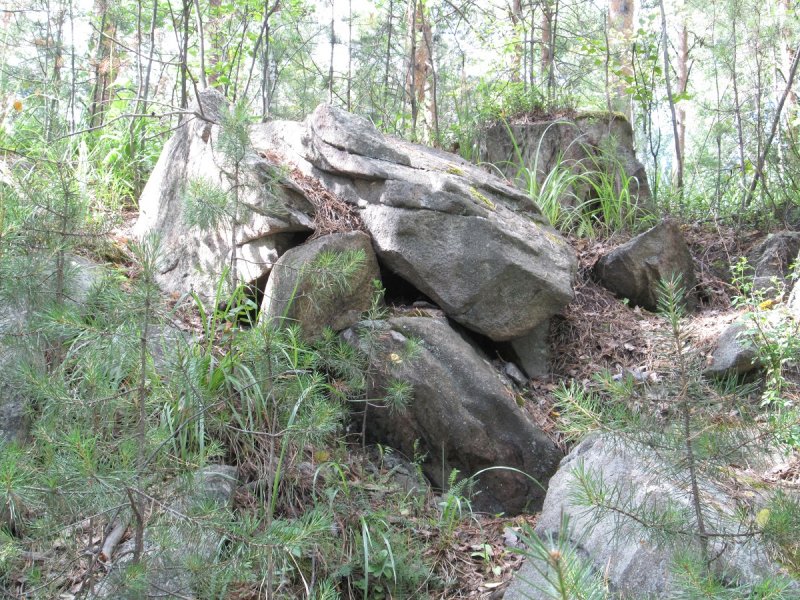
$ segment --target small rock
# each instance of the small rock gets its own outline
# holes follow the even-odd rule
[[[527,385],[528,379],[514,363],[510,362],[505,362],[503,368],[503,372],[515,383],[520,386]]]
[[[756,349],[747,336],[747,328],[744,323],[738,322],[732,324],[720,335],[712,355],[712,363],[704,370],[704,375],[708,377],[723,377],[727,375],[742,375],[755,370],[760,366]]]
[[[654,312],[658,310],[660,285],[663,280],[668,280],[677,275],[681,276],[681,285],[685,292],[686,307],[692,311],[697,303],[695,290],[696,282],[693,259],[677,223],[671,220],[667,220],[622,245],[600,259],[594,269],[594,276],[602,285],[615,294],[630,301],[632,305],[639,306]]]
[[[262,318],[298,324],[307,339],[314,339],[320,336],[325,326],[340,331],[357,323],[372,304],[374,291],[373,282],[381,276],[369,236],[362,232],[354,231],[346,233],[335,233],[323,236],[287,251],[276,263],[268,279],[262,307]],[[336,253],[341,255],[346,252],[362,252],[364,260],[349,278],[345,286],[339,287],[335,282],[324,285],[325,277],[332,278],[332,274],[314,273],[314,262],[324,253]]]
[[[550,350],[549,343],[550,320],[546,320],[524,335],[514,339],[510,343],[513,350],[517,357],[522,368],[529,378],[538,378],[545,377],[549,371]]]

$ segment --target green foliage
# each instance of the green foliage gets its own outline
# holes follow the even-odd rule
[[[683,325],[684,303],[679,279],[663,282],[659,304],[670,330],[676,374],[674,382],[659,382],[659,389],[671,389],[674,414],[663,420],[659,411],[643,402],[636,412],[620,405],[653,392],[638,392],[631,382],[598,378],[600,392],[589,392],[574,384],[562,386],[556,395],[565,433],[574,440],[583,431],[608,431],[626,451],[648,458],[646,467],[689,491],[689,500],[656,496],[607,481],[602,474],[589,470],[580,461],[573,471],[575,482],[571,498],[576,505],[589,508],[594,519],[610,519],[615,525],[616,535],[626,537],[643,534],[656,543],[666,545],[674,551],[674,570],[681,598],[785,597],[786,582],[779,579],[741,586],[716,573],[712,552],[721,538],[729,546],[756,537],[771,543],[786,565],[796,559],[791,522],[796,518],[797,507],[777,496],[757,514],[753,507],[739,507],[737,514],[724,514],[718,510],[708,490],[725,482],[731,476],[729,465],[741,460],[746,449],[762,451],[767,448],[782,447],[783,431],[774,419],[764,419],[743,394],[744,388],[732,386],[714,389],[704,382],[686,350],[687,345]],[[773,510],[777,510],[772,533],[767,525]],[[734,406],[737,417],[731,420],[729,410]],[[725,410],[727,418],[720,418],[720,410]]]
[[[751,269],[743,256],[733,268],[734,284],[739,290],[739,295],[733,299],[734,306],[745,310],[744,319],[746,326],[745,336],[755,349],[759,362],[766,370],[766,379],[762,399],[762,406],[772,406],[780,411],[795,414],[796,408],[791,400],[786,399],[782,393],[786,384],[785,374],[787,368],[794,364],[800,354],[800,326],[794,318],[782,312],[780,306],[773,310],[778,302],[788,295],[784,281],[773,279],[771,288],[767,289],[755,287],[752,278]],[[795,444],[800,443],[800,431],[796,431]],[[791,278],[797,281],[797,265]]]
[[[521,540],[525,546],[525,550],[515,550],[525,555],[528,562],[538,575],[537,581],[529,581],[523,578],[537,593],[536,598],[560,600],[599,600],[608,598],[609,594],[599,573],[595,571],[592,564],[581,556],[571,542],[571,530],[568,517],[565,513],[563,517],[557,538],[551,533],[543,540],[528,527],[523,530]]]
[[[528,89],[519,82],[497,81],[482,79],[477,84],[467,100],[459,101],[458,97],[455,98],[455,112],[457,117],[450,124],[447,136],[452,140],[462,157],[468,160],[477,160],[479,143],[483,130],[487,124],[517,116],[545,111],[545,99],[538,89]]]
[[[471,504],[467,496],[471,480],[467,478],[459,480],[459,473],[458,469],[453,469],[447,477],[447,488],[443,493],[439,505],[440,510],[439,525],[442,532],[442,537],[445,542],[450,540],[457,526],[464,517],[472,512]]]
[[[559,415],[558,428],[569,442],[577,441],[590,432],[603,430],[608,431],[622,431],[636,427],[640,415],[633,411],[622,401],[618,400],[610,402],[599,393],[587,389],[575,381],[561,382],[554,392],[556,400],[555,408]],[[595,380],[603,386],[601,389],[607,390],[612,398],[621,399],[629,397],[607,373],[600,373]]]
[[[358,547],[358,557],[354,562],[355,571],[361,573],[361,578],[353,578],[353,586],[363,594],[363,598],[383,599],[415,596],[428,585],[431,578],[431,567],[424,559],[420,560],[418,543],[411,536],[409,531],[392,526],[381,513],[360,518],[360,537]]]
[[[34,472],[32,466],[27,462],[25,454],[18,446],[4,443],[0,440],[0,503],[0,531],[7,529],[13,531],[21,530],[26,520],[26,515],[34,500],[29,488],[34,480]],[[0,564],[5,560],[10,560],[14,556],[10,553],[0,559]]]
[[[184,217],[188,225],[206,231],[216,228],[223,224],[230,224],[233,218],[231,203],[231,199],[225,190],[205,179],[198,179],[189,182],[184,194]]]
[[[248,152],[251,148],[250,133],[250,118],[247,103],[239,100],[232,108],[225,111],[222,116],[221,129],[215,148],[222,156],[226,164],[237,169],[242,164]]]
[[[570,147],[565,148],[548,171],[538,163],[542,155],[542,146],[550,128],[569,123],[556,121],[545,129],[534,152],[532,164],[528,165],[512,127],[508,122],[503,121],[513,146],[514,158],[511,164],[516,170],[514,179],[523,183],[522,188],[555,227],[564,232],[580,237],[594,237],[601,234],[609,235],[617,231],[637,232],[653,224],[655,218],[638,205],[631,188],[638,187],[635,180],[625,174],[619,159],[614,156],[613,142],[598,155],[586,147],[581,146],[586,158],[576,161],[567,161],[562,157],[570,151]],[[572,144],[579,144],[577,138]]]
[[[762,527],[765,540],[775,548],[778,558],[790,571],[795,577],[800,571],[800,501],[778,489],[765,508],[761,510],[757,516],[757,520]]]
[[[364,268],[366,261],[366,252],[362,249],[340,251],[324,250],[317,255],[313,261],[302,265],[290,300],[290,304],[295,301],[297,290],[302,286],[314,288],[314,300],[320,305],[325,305],[330,301],[352,290],[352,281],[355,275]]]

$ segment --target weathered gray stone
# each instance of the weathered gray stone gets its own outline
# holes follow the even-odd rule
[[[519,386],[523,386],[528,383],[528,378],[514,362],[506,362],[503,366],[503,374],[509,378],[514,383]]]
[[[581,442],[562,462],[556,474],[552,477],[542,511],[534,531],[541,537],[551,534],[558,535],[562,522],[562,514],[568,514],[570,521],[570,541],[577,552],[590,560],[599,575],[606,579],[612,597],[639,600],[674,597],[675,583],[670,570],[674,546],[654,544],[641,529],[634,527],[632,521],[611,512],[597,520],[574,501],[575,470],[580,468],[599,477],[623,499],[631,498],[629,506],[647,501],[652,506],[662,506],[669,501],[691,512],[690,497],[685,486],[677,484],[670,475],[675,469],[666,469],[650,451],[639,447],[634,449],[611,437],[595,435]],[[777,566],[757,537],[711,538],[709,553],[716,558],[714,568],[732,581],[756,583],[767,577],[779,575]],[[736,516],[736,500],[728,495],[724,489],[704,480],[701,484],[707,521],[713,524],[715,532],[739,533],[743,530]],[[517,578],[505,595],[506,600],[541,597],[540,593],[523,581],[542,582],[529,560],[522,567]]]
[[[753,289],[771,295],[783,293],[785,287],[790,286],[791,267],[796,261],[800,252],[800,232],[790,231],[781,231],[770,235],[747,257],[753,279]]]
[[[197,597],[193,587],[193,577],[188,564],[190,560],[200,565],[214,561],[222,535],[212,528],[181,521],[175,514],[182,515],[191,514],[195,507],[224,509],[229,506],[238,482],[238,469],[232,466],[213,465],[199,471],[189,478],[186,487],[176,490],[180,495],[164,513],[164,521],[147,527],[144,534],[145,555],[143,559],[146,569],[146,597]],[[114,563],[109,574],[95,586],[89,597],[94,598],[115,598],[141,597],[141,589],[138,594],[124,586],[123,570],[132,559],[135,540],[131,539],[120,546],[116,553],[121,559]],[[168,545],[161,545],[161,539]]]
[[[759,368],[760,364],[757,351],[748,337],[746,324],[739,322],[732,324],[720,335],[712,355],[712,363],[704,370],[704,375],[711,377],[720,377],[730,375],[742,375]]]
[[[221,130],[220,121],[226,108],[225,99],[216,90],[204,90],[200,95],[205,120],[200,117],[197,103],[192,108],[196,115],[188,116],[165,146],[139,201],[140,215],[133,232],[140,237],[152,232],[160,234],[164,259],[158,281],[166,291],[184,293],[194,289],[204,300],[213,299],[222,273],[231,263],[233,233],[231,219],[227,219],[211,231],[203,231],[188,226],[184,217],[185,196],[190,182],[199,181],[230,193],[234,184],[226,173],[230,168],[216,146]],[[239,211],[235,243],[237,255],[237,271],[241,281],[252,282],[269,273],[276,259],[291,245],[291,237],[286,233],[311,231],[314,209],[307,199],[285,180],[277,175],[278,169],[267,159],[250,151],[240,172],[239,191]]]
[[[633,202],[643,211],[651,207],[651,195],[645,169],[635,156],[632,128],[622,115],[597,113],[529,122],[496,123],[486,128],[479,145],[480,160],[494,164],[508,179],[515,179],[523,188],[528,186],[521,173],[519,157],[524,167],[534,172],[540,186],[558,162],[571,166],[575,173],[604,172],[614,181],[623,177],[630,180],[629,189]],[[595,197],[591,186],[584,182],[561,199],[566,206],[589,202]]]
[[[366,423],[368,437],[401,450],[408,456],[414,456],[414,441],[419,440],[417,451],[427,455],[423,470],[438,488],[445,489],[451,469],[458,469],[461,477],[470,477],[489,467],[509,467],[521,470],[537,480],[538,484],[515,472],[502,469],[493,470],[479,475],[473,505],[478,510],[513,513],[536,508],[541,504],[544,487],[562,455],[554,443],[527,418],[515,401],[514,394],[503,384],[487,359],[448,324],[445,319],[424,317],[400,317],[383,321],[366,323],[345,332],[345,339],[369,353],[373,374],[370,397],[380,397],[391,379],[405,381],[413,387],[413,398],[405,410],[394,412],[386,408],[369,408]],[[405,351],[409,337],[420,342],[418,355],[407,357]]]
[[[544,321],[528,334],[511,341],[511,346],[517,356],[520,365],[528,376],[532,378],[545,377],[549,371],[550,350],[548,338],[550,329],[550,321]]]
[[[355,231],[350,233],[331,234],[315,239],[288,251],[279,259],[270,275],[265,292],[261,318],[297,323],[307,338],[317,337],[326,326],[338,331],[354,325],[371,306],[374,290],[372,282],[381,277],[369,235]],[[333,280],[337,274],[323,271],[314,267],[321,254],[327,252],[341,254],[345,252],[358,252],[364,254],[361,265],[343,285]]]
[[[653,311],[658,310],[659,287],[661,282],[679,274],[681,278],[681,286],[685,291],[686,306],[692,310],[696,305],[694,262],[677,222],[666,220],[615,249],[599,260],[594,269],[594,275],[602,285],[620,297],[628,299],[634,305]]]
[[[529,198],[500,179],[452,155],[381,135],[369,121],[323,104],[307,120],[300,140],[297,124],[273,123],[254,130],[254,146],[265,153],[278,148],[306,174],[318,178],[330,191],[359,208],[381,265],[400,276],[438,304],[449,316],[466,327],[499,341],[523,336],[557,312],[572,299],[572,281],[576,267],[574,252],[558,233],[553,230]]]

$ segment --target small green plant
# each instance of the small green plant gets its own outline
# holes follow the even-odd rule
[[[746,339],[755,348],[758,360],[765,370],[766,376],[762,399],[762,406],[772,406],[791,413],[797,408],[783,393],[787,383],[785,375],[788,367],[795,365],[800,354],[800,324],[782,311],[778,305],[783,298],[788,295],[784,282],[773,278],[771,288],[758,287],[754,285],[750,266],[743,256],[733,268],[734,282],[740,293],[733,300],[734,306],[745,310],[744,318]],[[797,280],[798,268],[794,265],[792,280]]]
[[[514,551],[523,553],[528,559],[528,563],[538,575],[535,581],[520,578],[536,591],[536,596],[528,596],[532,600],[536,599],[571,600],[575,599],[586,600],[602,600],[609,597],[609,593],[603,580],[592,564],[578,553],[571,540],[571,529],[568,515],[563,514],[558,536],[550,534],[542,539],[528,527],[524,528],[520,538],[526,548],[522,550],[514,549]]]
[[[471,479],[467,478],[459,480],[459,473],[458,469],[453,469],[447,479],[447,489],[442,493],[442,497],[438,504],[440,509],[439,525],[442,535],[443,542],[449,543],[456,528],[463,518],[472,513],[471,503],[468,497],[468,488],[471,483]]]
[[[526,164],[523,151],[518,142],[510,125],[504,120],[505,126],[513,148],[512,166],[516,169],[515,179],[521,182],[524,190],[557,229],[581,237],[594,237],[601,233],[608,235],[621,230],[634,232],[651,225],[654,219],[638,206],[633,190],[638,185],[633,177],[626,175],[619,159],[614,156],[613,142],[601,149],[599,154],[576,138],[556,158],[552,167],[547,171],[539,163],[542,153],[542,146],[550,128],[566,125],[575,127],[573,123],[558,121],[551,124],[544,130],[533,155],[534,159],[531,165]],[[568,161],[563,157],[569,154],[573,145],[579,146],[586,158]]]
[[[739,586],[718,576],[717,559],[732,546],[760,537],[787,556],[785,564],[791,564],[792,546],[784,544],[793,534],[789,522],[795,509],[776,501],[775,529],[784,531],[786,538],[774,532],[768,536],[765,525],[770,517],[770,508],[756,515],[752,508],[730,504],[722,510],[712,491],[733,475],[731,465],[753,452],[762,452],[765,447],[782,448],[782,432],[775,422],[761,418],[739,388],[714,389],[701,377],[699,367],[688,353],[683,321],[682,289],[678,277],[662,283],[660,304],[667,326],[676,373],[673,381],[659,382],[660,394],[670,390],[670,413],[666,418],[654,407],[641,406],[635,411],[624,405],[632,400],[632,391],[627,384],[601,379],[600,392],[587,392],[576,385],[562,386],[557,395],[567,434],[575,439],[582,429],[607,431],[612,441],[647,464],[648,469],[687,491],[685,499],[644,495],[578,463],[573,472],[575,479],[572,499],[577,505],[587,507],[595,519],[609,519],[618,535],[644,534],[655,543],[670,549],[677,585],[684,590],[703,590],[701,597],[716,598],[718,593],[740,597],[762,597],[757,589],[781,598],[785,583],[780,577],[755,586],[751,583]],[[730,406],[736,406],[736,418],[730,418]],[[720,415],[720,405],[725,407],[724,417]]]
[[[473,551],[469,555],[474,559],[478,559],[483,563],[487,571],[492,573],[496,577],[500,577],[503,568],[495,564],[495,552],[493,546],[488,543],[483,543],[472,546]]]
[[[556,121],[545,129],[533,154],[534,158],[533,164],[527,165],[521,148],[510,124],[504,120],[503,122],[513,147],[513,155],[512,164],[516,169],[515,179],[523,183],[523,189],[553,225],[563,231],[577,230],[586,233],[592,231],[591,222],[581,222],[582,213],[575,208],[581,204],[577,194],[578,188],[584,184],[583,177],[577,169],[558,158],[552,168],[545,173],[544,167],[538,164],[542,153],[542,145],[550,128],[565,123]],[[540,182],[541,174],[545,176]]]
[[[767,506],[758,513],[756,520],[762,528],[764,537],[777,551],[777,558],[795,576],[800,575],[800,501],[779,490],[771,499]]]

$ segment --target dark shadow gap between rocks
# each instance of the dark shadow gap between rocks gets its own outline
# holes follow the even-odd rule
[[[435,302],[409,282],[384,266],[380,264],[380,274],[384,290],[384,300],[387,306],[404,307],[412,307],[415,302],[424,302],[436,306]]]
[[[245,301],[248,307],[239,318],[239,324],[245,327],[249,327],[253,326],[258,322],[260,309],[262,304],[268,279],[269,279],[269,272],[250,282],[245,286]]]

